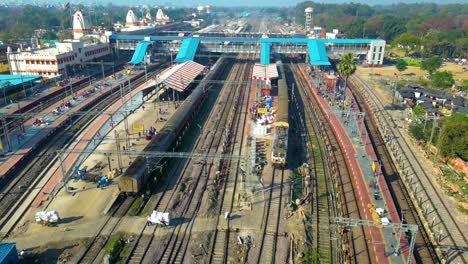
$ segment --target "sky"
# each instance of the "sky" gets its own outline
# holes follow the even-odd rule
[[[236,1],[228,0],[177,0],[167,1],[136,0],[132,1],[124,0],[114,0],[113,3],[127,5],[133,2],[133,5],[144,4],[157,5],[161,2],[161,5],[190,6],[195,6],[199,4],[206,5],[208,4],[214,6],[293,6],[304,1],[302,0],[287,0],[289,1],[281,0],[234,0]],[[401,2],[405,3],[428,2],[434,2],[439,4],[450,3],[468,3],[468,0],[434,0],[430,1],[424,0],[404,0],[406,1],[398,0],[350,0],[321,0],[315,2],[331,4],[334,3],[334,4],[350,2],[367,4],[372,5],[392,4]],[[80,0],[83,1],[88,1],[92,2],[97,0]],[[100,0],[97,2],[104,2],[109,0]]]
[[[131,1],[127,0],[50,0],[15,0],[14,2],[46,4],[47,3],[59,3],[64,4],[69,1],[75,5],[79,4],[92,5],[96,3],[101,4],[113,3],[119,5],[130,5],[134,6],[146,4],[147,5],[176,6],[195,6],[199,4],[206,5],[208,4],[214,6],[293,6],[304,1],[300,0],[290,0],[286,1],[282,0],[207,0],[174,0],[170,1],[166,0],[159,1],[149,0],[135,0]],[[350,2],[367,4],[372,5],[377,5],[392,4],[401,2],[405,3],[428,2],[434,2],[438,4],[457,3],[463,3],[467,4],[468,0],[404,0],[406,1],[398,0],[352,0],[354,1],[346,0],[322,0],[315,2],[326,3],[343,3]]]

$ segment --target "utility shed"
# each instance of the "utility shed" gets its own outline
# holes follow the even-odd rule
[[[0,264],[14,264],[19,263],[18,256],[15,243],[0,243]]]

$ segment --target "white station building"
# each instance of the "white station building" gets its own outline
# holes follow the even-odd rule
[[[56,47],[51,48],[20,50],[13,51],[9,46],[7,49],[7,56],[11,74],[41,75],[46,78],[52,78],[61,75],[66,75],[67,68],[77,65],[86,65],[86,62],[90,62],[101,57],[109,55],[111,50],[108,41],[108,37],[111,33],[106,33],[103,35],[89,34],[90,30],[87,27],[82,13],[79,6],[73,16],[73,39],[56,43]]]

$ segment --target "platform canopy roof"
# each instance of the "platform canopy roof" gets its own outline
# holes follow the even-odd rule
[[[41,79],[43,77],[40,75],[18,75],[4,74],[0,74],[0,91],[4,86],[8,85],[15,86],[21,84],[25,82],[33,81]]]
[[[152,86],[162,84],[167,87],[175,90],[180,92],[184,91],[195,78],[204,70],[205,66],[202,65],[193,61],[189,61],[174,65],[160,73],[151,85]]]
[[[278,78],[278,73],[277,69],[276,64],[264,64],[256,63],[254,66],[252,75],[252,79],[257,80],[255,79],[264,80],[269,80]]]

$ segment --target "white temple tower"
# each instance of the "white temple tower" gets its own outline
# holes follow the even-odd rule
[[[305,9],[305,30],[309,32],[312,28],[313,22],[313,18],[312,14],[313,12],[313,8],[309,7]]]
[[[79,39],[84,36],[85,33],[89,31],[86,27],[83,15],[80,8],[79,6],[73,16],[73,38],[75,39]]]
[[[136,16],[135,17],[134,13],[131,8],[130,8],[128,12],[127,11],[126,21],[126,25],[125,25],[126,27],[138,25],[138,22]]]

